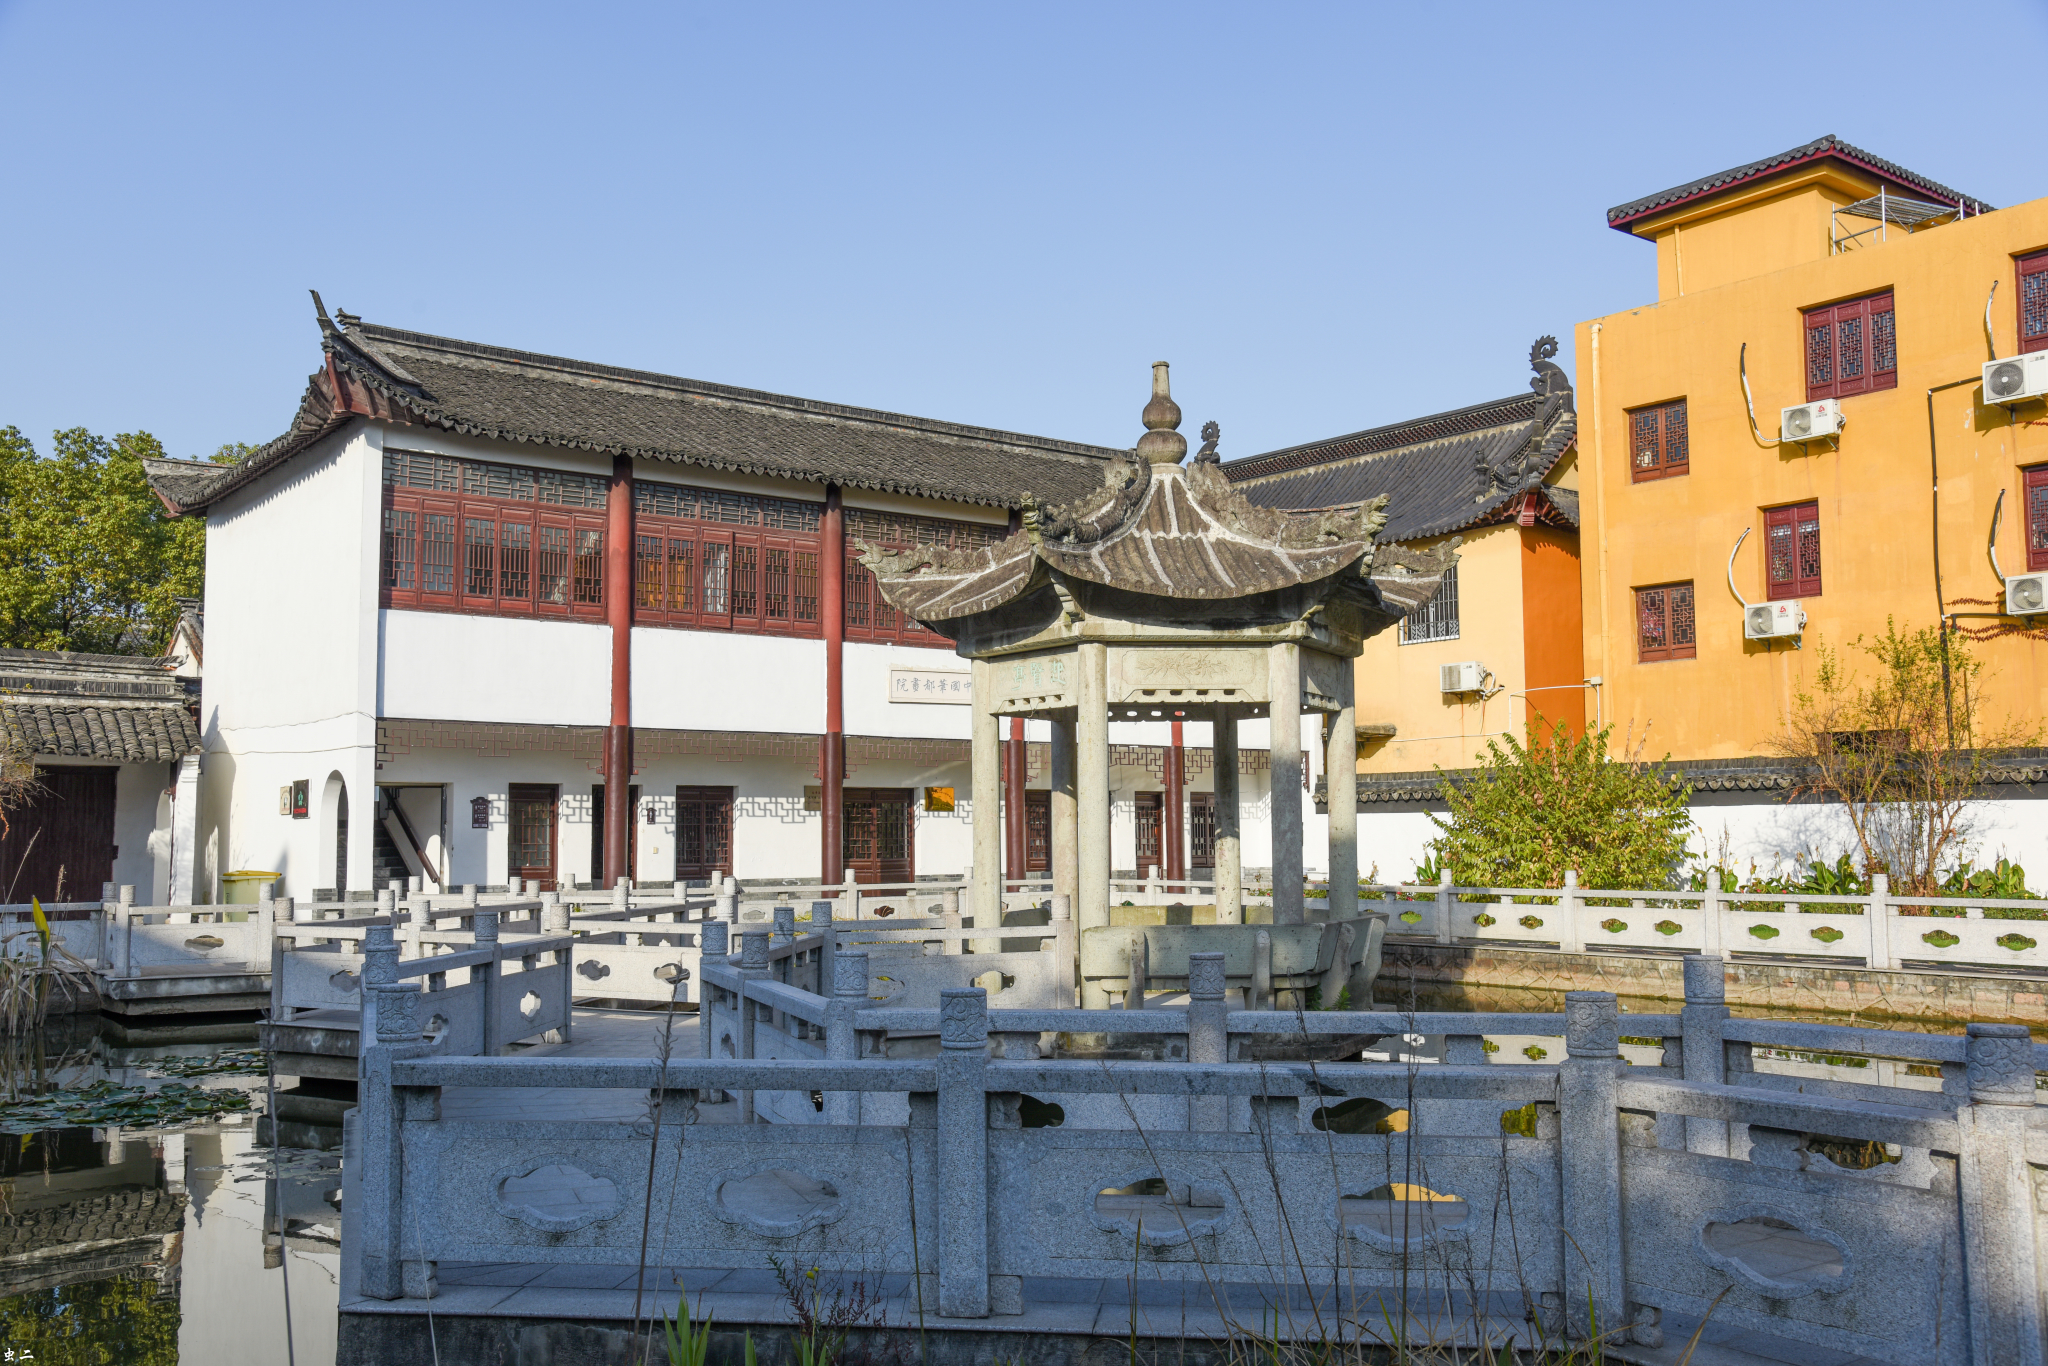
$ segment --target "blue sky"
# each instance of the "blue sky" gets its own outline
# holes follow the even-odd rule
[[[2048,5],[1983,0],[1965,9],[1886,3],[1559,6],[1073,5],[117,5],[1,2],[0,416],[45,446],[53,427],[154,431],[179,456],[281,433],[318,355],[307,288],[375,322],[693,377],[1105,444],[1134,442],[1151,360],[1171,359],[1189,434],[1213,416],[1233,457],[1499,396],[1523,386],[1530,340],[1574,323],[1652,297],[1653,249],[1604,227],[1606,207],[1831,133],[2000,206],[2048,193],[2038,98],[2010,56],[2048,42]]]

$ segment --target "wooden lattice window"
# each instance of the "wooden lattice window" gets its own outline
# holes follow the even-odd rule
[[[1821,554],[1817,501],[1766,510],[1768,596],[1773,600],[1816,597],[1822,593]]]
[[[386,449],[384,461],[384,526],[381,573],[382,604],[389,607],[501,614],[566,613],[588,619],[602,618],[605,479],[593,476],[466,460],[401,449]]]
[[[1804,314],[1808,401],[1897,387],[1896,328],[1892,293],[1888,292],[1809,310]]]
[[[2016,266],[2018,277],[2018,327],[2019,349],[2022,353],[2048,349],[2048,251],[2042,251],[2017,259]]]
[[[1635,589],[1640,662],[1693,658],[1696,654],[1696,626],[1694,584],[1687,582]]]
[[[2027,567],[2031,571],[2048,569],[2048,465],[2042,465],[2023,470],[2027,545]]]
[[[859,562],[856,540],[880,547],[907,548],[923,545],[965,550],[993,544],[1008,534],[1001,526],[861,508],[847,508],[844,514],[849,553],[844,568],[844,621],[849,638],[929,646],[948,646],[951,642],[896,612],[881,595],[872,572]]]
[[[1678,401],[1631,410],[1628,415],[1631,435],[1631,459],[1632,479],[1637,482],[1685,474],[1689,471],[1689,450],[1686,401]]]

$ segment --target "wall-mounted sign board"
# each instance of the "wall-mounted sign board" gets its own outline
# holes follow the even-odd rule
[[[889,673],[888,696],[890,702],[968,705],[971,700],[971,674],[964,671],[947,671],[911,668],[891,668]]]

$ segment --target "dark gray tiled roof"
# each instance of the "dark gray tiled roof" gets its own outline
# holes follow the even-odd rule
[[[1609,226],[1626,232],[1635,220],[1675,205],[1807,162],[1833,157],[1890,183],[1890,189],[1952,205],[1965,205],[1971,214],[1989,211],[1994,207],[1844,142],[1831,134],[1785,152],[1680,185],[1607,210]]]
[[[1383,541],[1411,541],[1463,529],[1500,516],[1524,493],[1536,492],[1550,504],[1546,520],[1577,526],[1577,498],[1542,483],[1571,449],[1576,430],[1571,388],[1562,371],[1548,360],[1556,345],[1547,338],[1532,349],[1532,392],[1226,463],[1223,471],[1250,501],[1270,507],[1303,510],[1351,505],[1386,494],[1389,498]]]
[[[1052,501],[1069,501],[1098,487],[1113,449],[840,405],[438,337],[350,320],[338,328],[321,312],[323,369],[313,376],[292,431],[211,482],[197,482],[186,463],[150,472],[153,485],[175,511],[201,508],[359,415],[508,441],[992,506],[1019,507],[1027,493]]]
[[[161,660],[134,657],[0,649],[0,723],[10,744],[34,755],[99,759],[120,762],[173,762],[202,748],[185,685],[167,672]]]
[[[198,506],[202,504],[206,489],[223,478],[231,467],[208,462],[146,458],[142,461],[148,482],[164,499],[181,506]]]

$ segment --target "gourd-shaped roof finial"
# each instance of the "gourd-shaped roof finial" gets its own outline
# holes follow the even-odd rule
[[[1154,362],[1152,396],[1143,411],[1142,419],[1147,430],[1137,443],[1137,454],[1149,463],[1157,465],[1179,465],[1187,454],[1187,441],[1177,430],[1182,420],[1181,410],[1170,395],[1168,362]]]

